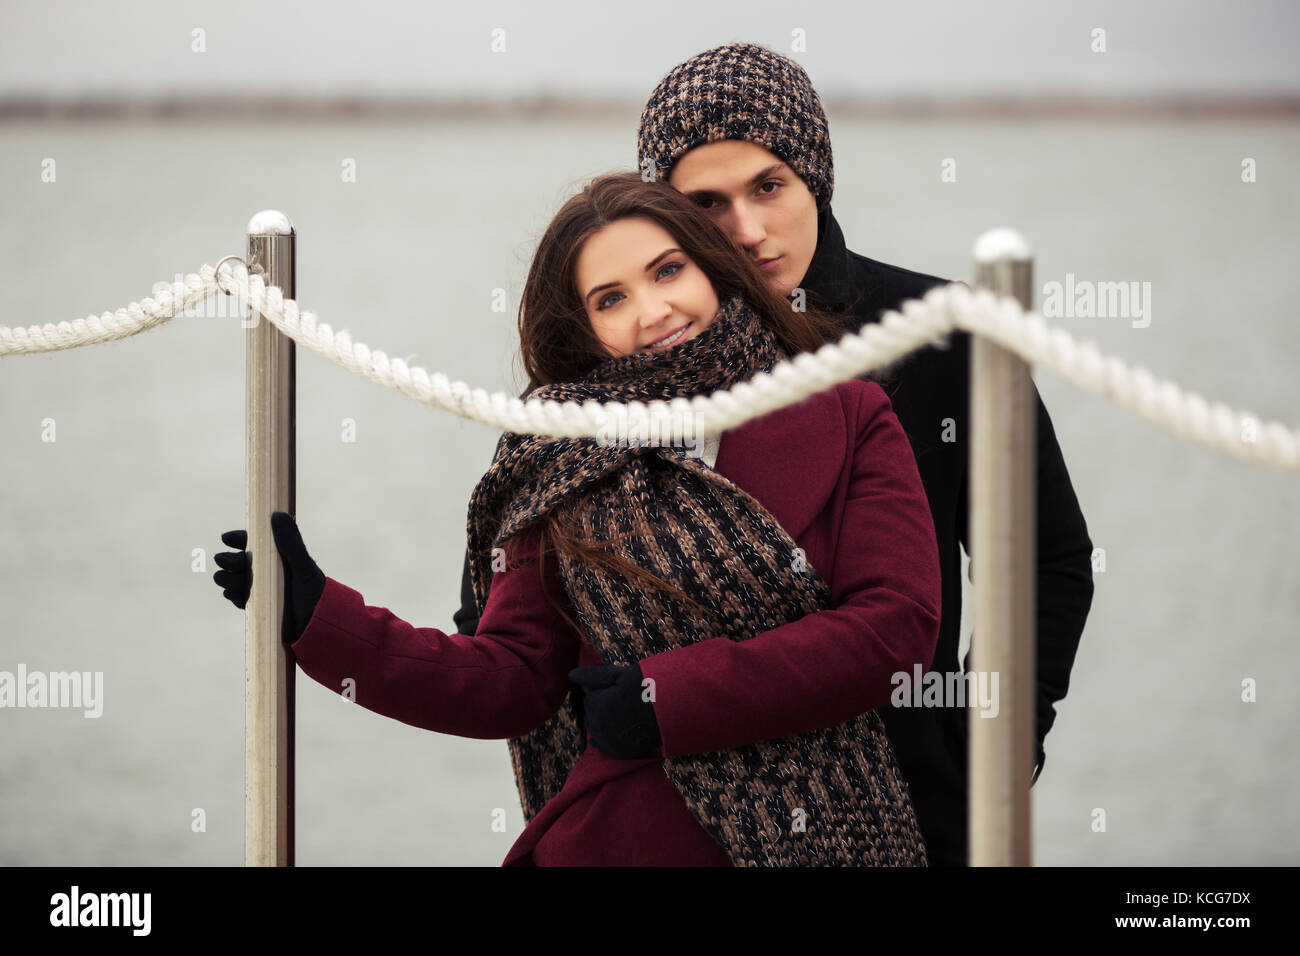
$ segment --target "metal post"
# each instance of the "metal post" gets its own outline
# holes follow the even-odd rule
[[[273,511],[295,512],[295,343],[253,311],[246,339],[246,526],[254,580],[246,610],[246,689],[245,862],[247,866],[293,866],[293,771],[294,663],[280,636],[285,598],[282,564],[271,533],[270,520]],[[247,262],[251,273],[261,274],[266,284],[279,287],[286,297],[295,297],[295,232],[287,215],[267,209],[253,216],[248,223]]]
[[[998,711],[991,719],[969,712],[970,864],[974,866],[1026,866],[1032,864],[1030,783],[1036,750],[1035,744],[1036,432],[1034,393],[1030,366],[1017,355],[976,334],[972,342],[971,363],[970,540],[974,606],[971,662],[975,673],[998,674]],[[1033,307],[1033,264],[1028,245],[1018,233],[1000,228],[981,235],[974,246],[975,285],[1015,299],[1026,309]]]

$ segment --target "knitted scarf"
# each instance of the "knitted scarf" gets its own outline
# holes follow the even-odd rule
[[[762,504],[682,447],[505,433],[492,464],[471,495],[468,525],[473,584],[480,614],[486,604],[492,571],[491,551],[553,509],[569,508],[584,539],[601,540],[634,531],[613,547],[633,564],[680,589],[707,609],[707,615],[649,583],[559,555],[561,576],[583,631],[605,664],[628,665],[660,652],[716,637],[742,641],[830,606],[830,587],[807,562],[796,561],[796,543]],[[925,849],[909,794],[880,718],[873,710],[837,727],[744,745],[736,749],[664,758],[663,767],[693,815],[738,866],[926,865]],[[734,295],[724,300],[714,321],[690,340],[663,350],[610,358],[577,382],[541,386],[528,397],[543,400],[645,402],[706,394],[749,379],[786,358],[776,337],[746,302]],[[526,821],[556,796],[587,745],[569,701],[535,730],[508,742]]]

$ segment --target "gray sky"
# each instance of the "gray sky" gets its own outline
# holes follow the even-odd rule
[[[752,40],[792,56],[805,66],[822,96],[1041,94],[1275,93],[1300,91],[1300,3],[1282,0],[969,0],[927,0],[774,2],[763,0],[626,3],[603,0],[450,3],[401,0],[222,0],[202,3],[173,0],[4,0],[0,13],[0,97],[181,94],[526,95],[542,92],[642,99],[669,68],[696,52],[734,40]],[[492,29],[505,30],[506,53],[491,52]],[[1106,53],[1092,52],[1092,30],[1106,30]],[[192,31],[205,30],[206,53],[191,52]],[[791,51],[793,30],[805,31],[807,52]]]

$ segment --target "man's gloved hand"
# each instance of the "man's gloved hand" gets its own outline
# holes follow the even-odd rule
[[[639,663],[628,666],[588,666],[575,668],[569,672],[570,679],[583,686],[581,721],[595,746],[604,753],[615,758],[630,759],[656,755],[662,743],[659,728],[651,702],[641,700],[643,675]]]
[[[293,517],[285,512],[273,512],[271,519],[272,534],[284,568],[286,596],[281,636],[284,643],[293,643],[301,636],[312,616],[325,587],[326,577],[307,552]],[[251,554],[245,550],[217,553],[213,559],[222,570],[215,572],[212,579],[224,589],[223,595],[239,608],[244,610],[251,591],[252,575]],[[220,537],[224,544],[242,549],[246,548],[247,536],[245,529],[227,531]]]
[[[1036,731],[1036,752],[1034,765],[1031,772],[1030,787],[1032,788],[1037,782],[1045,763],[1045,754],[1043,738],[1039,736],[1041,729]],[[1052,705],[1046,699],[1040,686],[1036,707],[1036,716],[1050,711]],[[963,661],[963,673],[971,673],[972,646],[968,651]]]

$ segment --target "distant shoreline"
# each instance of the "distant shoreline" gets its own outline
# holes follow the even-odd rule
[[[513,99],[460,98],[454,99],[326,96],[209,97],[195,96],[137,97],[85,97],[9,96],[0,98],[0,121],[165,119],[320,120],[351,119],[404,120],[452,118],[623,117],[639,115],[643,103],[624,100],[547,96]],[[824,104],[831,119],[884,118],[900,120],[1033,119],[1085,120],[1106,119],[1300,119],[1300,95],[1178,95],[1107,97],[1052,95],[1030,97],[978,96],[968,98],[905,96],[873,99],[824,97]]]

